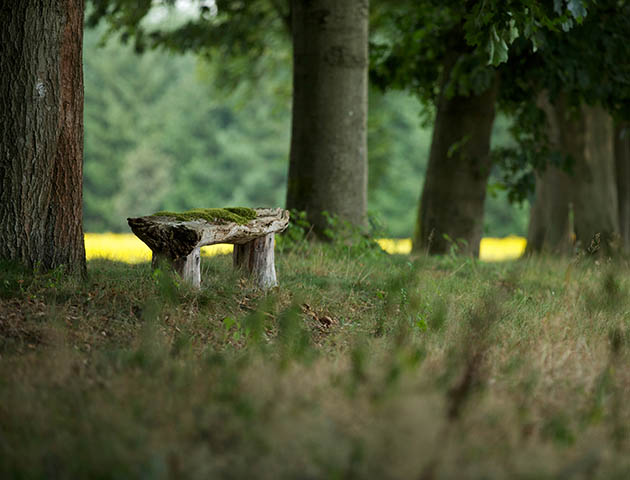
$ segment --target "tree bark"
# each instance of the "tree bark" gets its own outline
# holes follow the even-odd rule
[[[18,261],[32,268],[54,269],[63,265],[68,271],[84,273],[86,269],[82,222],[83,93],[82,48],[84,0],[24,0],[17,2],[4,2],[2,9],[3,25],[0,34],[0,133],[0,258]]]
[[[491,87],[478,96],[459,96],[447,97],[445,90],[449,72],[447,68],[442,84],[424,187],[421,195],[417,222],[413,245],[414,251],[435,254],[447,253],[455,241],[460,253],[478,256],[480,242],[483,231],[483,217],[487,183],[491,168],[490,147],[490,138],[495,115],[495,103],[499,81],[494,81]]]
[[[574,206],[572,200],[572,184],[568,173],[553,165],[548,165],[544,171],[536,173],[536,199],[531,208],[526,248],[528,253],[546,251],[550,253],[567,255],[572,251],[574,240],[573,235],[574,231],[573,218]],[[537,105],[546,113],[547,131],[551,149],[558,151],[563,151],[560,129],[563,115],[558,116],[548,97],[547,92],[543,92],[537,99]]]
[[[548,167],[538,180],[537,195],[532,211],[528,239],[529,251],[546,251],[554,253],[570,253],[573,241],[582,249],[589,249],[594,240],[599,243],[598,248],[605,253],[610,253],[619,234],[618,200],[613,149],[613,126],[611,117],[602,108],[583,105],[576,111],[570,111],[566,106],[563,99],[559,98],[547,112],[551,124],[557,124],[557,139],[561,152],[570,156],[573,161],[572,171],[566,174],[553,167]]]
[[[575,237],[582,248],[588,248],[596,234],[600,234],[600,248],[605,253],[610,253],[619,234],[617,187],[615,178],[614,139],[614,130],[611,116],[601,107],[582,106],[582,116],[574,121],[569,120],[563,131],[563,143],[569,152],[576,160],[573,181]]]
[[[615,131],[615,156],[616,176],[618,195],[618,205],[620,233],[623,247],[625,251],[630,251],[630,122],[617,124]]]
[[[574,228],[572,220],[575,210],[572,200],[571,189],[572,185],[568,174],[555,166],[548,166],[542,174],[536,174],[536,199],[531,209],[526,249],[528,253],[545,251],[555,254],[567,255],[572,251],[574,240],[573,236]]]
[[[366,225],[367,193],[367,126],[368,0],[292,0],[293,57],[294,61],[292,133],[287,198],[287,208],[306,212],[316,231],[321,233],[329,225],[323,211],[359,226]]]

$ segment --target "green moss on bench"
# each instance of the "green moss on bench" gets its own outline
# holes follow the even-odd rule
[[[154,217],[159,216],[171,217],[183,221],[188,221],[201,219],[210,222],[232,222],[240,224],[245,224],[257,217],[256,210],[245,207],[230,207],[228,208],[204,208],[192,209],[185,212],[180,212],[160,211],[153,214]]]

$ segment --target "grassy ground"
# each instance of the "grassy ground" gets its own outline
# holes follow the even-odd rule
[[[232,272],[229,256],[204,258],[201,292],[190,291],[164,272],[152,272],[147,264],[130,265],[105,261],[90,261],[87,282],[65,277],[61,271],[32,276],[11,265],[0,265],[0,478],[269,478],[377,478],[408,479],[582,478],[621,479],[630,478],[630,367],[630,267],[627,261],[533,258],[509,263],[487,264],[453,256],[431,259],[387,255],[366,247],[298,245],[292,251],[278,249],[277,264],[280,287],[264,295]]]

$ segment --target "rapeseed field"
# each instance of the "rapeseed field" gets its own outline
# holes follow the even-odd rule
[[[151,251],[142,241],[132,234],[104,233],[86,233],[85,238],[86,252],[88,260],[99,258],[120,261],[133,264],[151,260]],[[515,236],[509,236],[504,238],[497,238],[487,237],[482,239],[480,247],[480,260],[485,261],[501,261],[519,258],[523,254],[526,244],[526,238]],[[385,251],[391,254],[409,254],[412,246],[411,239],[406,239],[379,239],[378,243]],[[222,254],[228,254],[232,252],[232,245],[221,244],[201,248],[204,256],[212,256]]]

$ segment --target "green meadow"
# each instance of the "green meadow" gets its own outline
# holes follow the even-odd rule
[[[164,270],[151,271],[148,263],[134,265],[98,260],[89,261],[87,281],[79,281],[60,272],[30,274],[11,264],[2,264],[0,280],[0,478],[200,478],[349,478],[490,479],[499,478],[556,479],[575,478],[627,479],[630,474],[630,404],[627,400],[630,390],[630,283],[628,259],[614,262],[581,255],[567,260],[536,257],[501,263],[484,263],[457,255],[419,258],[387,254],[369,242],[321,244],[281,242],[276,250],[280,286],[264,294],[233,271],[229,255],[202,259],[202,290],[194,291]]]

